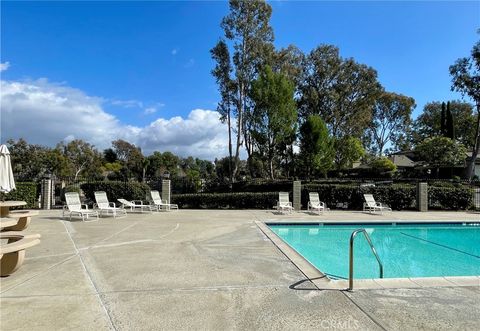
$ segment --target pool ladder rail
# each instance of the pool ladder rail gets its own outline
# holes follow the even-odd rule
[[[366,230],[362,228],[363,229],[358,229],[352,232],[350,239],[349,254],[349,284],[348,291],[353,291],[353,284],[354,264],[354,242],[355,238],[358,233],[363,233],[379,265],[380,273],[380,278],[383,278],[383,265],[371,240]]]

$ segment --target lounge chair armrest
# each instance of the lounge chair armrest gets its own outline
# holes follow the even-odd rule
[[[84,209],[88,210],[88,208],[89,210],[88,205],[84,204],[81,204],[81,208],[86,207]],[[94,209],[97,205],[98,204],[94,204]]]
[[[116,206],[115,202],[109,202],[109,206],[112,207],[116,208]]]
[[[131,202],[134,204],[139,205],[143,205],[143,201],[141,200],[132,200]]]

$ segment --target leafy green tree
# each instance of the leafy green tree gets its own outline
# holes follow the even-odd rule
[[[274,73],[270,67],[266,66],[257,80],[252,83],[252,95],[254,103],[254,109],[252,119],[252,130],[251,134],[256,148],[263,159],[267,161],[269,175],[271,179],[275,178],[274,160],[278,155],[278,151],[282,143],[291,144],[296,130],[297,115],[294,97],[294,86],[292,82],[281,73]]]
[[[244,143],[249,157],[253,151],[253,141],[250,135],[251,131],[251,119],[253,110],[250,92],[252,83],[257,77],[259,68],[263,66],[269,54],[271,54],[273,47],[273,31],[269,24],[272,11],[271,6],[263,0],[250,1],[236,0],[229,0],[230,13],[223,18],[221,25],[224,31],[226,39],[231,41],[233,50],[232,59],[234,76],[232,80],[234,83],[235,96],[234,105],[236,120],[237,121],[235,130],[237,135],[235,152],[233,177],[238,169],[239,161],[238,157],[240,148]]]
[[[334,161],[337,170],[352,168],[354,162],[358,161],[365,155],[365,151],[362,145],[362,142],[357,138],[348,136],[337,139],[334,139],[334,146],[336,151]]]
[[[273,50],[272,57],[269,61],[274,72],[282,72],[289,80],[293,82],[295,86],[299,85],[301,79],[303,68],[303,63],[305,56],[301,50],[297,47],[293,45],[289,45],[288,47],[279,49],[278,51]]]
[[[122,168],[122,164],[120,162],[114,161],[116,162],[107,162],[103,164],[102,169],[102,174],[103,172],[105,178],[110,178],[112,177],[117,178],[120,173]]]
[[[235,155],[235,160],[233,157],[232,134],[232,115],[234,111],[236,87],[235,81],[231,78],[232,68],[228,46],[223,40],[220,40],[214,48],[210,51],[213,59],[216,61],[216,65],[211,74],[214,76],[219,87],[219,91],[221,96],[221,100],[217,106],[217,110],[220,114],[220,119],[222,122],[227,124],[228,132],[228,148],[229,156],[228,160],[229,178],[231,184],[234,179],[234,174],[237,171],[239,155],[239,144],[241,132],[237,132],[237,139]],[[231,161],[236,160],[235,163]]]
[[[147,173],[147,176],[154,177],[160,177],[166,172],[170,173],[174,177],[177,173],[180,162],[179,157],[168,151],[163,153],[156,151],[153,154],[147,157],[149,161],[146,173]]]
[[[144,161],[144,157],[142,153],[140,148],[124,140],[119,139],[112,142],[113,150],[117,156],[118,160],[122,165],[122,173],[125,178],[129,178],[133,176],[139,180],[141,180],[143,175]]]
[[[455,136],[454,121],[453,115],[450,108],[450,102],[447,102],[446,109],[445,129],[445,136],[453,140],[455,140]]]
[[[372,169],[373,173],[378,176],[382,176],[386,175],[391,176],[396,172],[397,168],[395,164],[389,159],[386,157],[377,157],[372,159],[369,163],[369,165]]]
[[[103,156],[106,162],[111,163],[116,162],[118,159],[116,152],[111,148],[110,148],[103,150]]]
[[[405,133],[409,131],[409,128],[412,122],[411,117],[412,112],[415,106],[415,99],[395,93],[383,92],[377,99],[373,111],[373,117],[368,131],[371,141],[371,149],[379,156],[383,155],[386,145],[390,144],[392,149],[398,149],[398,142],[405,140]]]
[[[61,143],[56,147],[62,150],[64,155],[68,162],[71,169],[71,173],[74,177],[76,181],[78,177],[81,174],[88,176],[97,176],[100,172],[101,162],[102,158],[99,152],[94,147],[94,146],[80,139],[76,139],[65,144]]]
[[[60,149],[56,148],[52,149],[48,148],[44,148],[42,155],[43,163],[46,173],[52,174],[58,177],[64,177],[69,176],[69,161],[65,156]],[[93,171],[96,172],[96,170]]]
[[[439,168],[444,167],[452,167],[461,165],[465,163],[466,151],[465,146],[447,137],[435,137],[431,138],[428,138],[416,146],[415,151],[419,158],[427,162],[429,166],[437,169],[437,174],[438,176]]]
[[[6,142],[10,151],[13,171],[18,180],[27,180],[25,181],[37,180],[48,174],[52,174],[58,176],[69,176],[69,164],[62,151],[35,144],[30,144],[25,140],[21,138],[17,141],[11,139]]]
[[[452,90],[459,92],[464,96],[467,96],[471,98],[475,104],[477,112],[477,119],[475,129],[474,143],[471,157],[468,162],[466,170],[466,176],[469,180],[473,177],[476,159],[480,150],[480,40],[473,47],[471,53],[471,57],[460,58],[449,68],[452,79]]]
[[[318,173],[325,176],[332,167],[335,153],[333,144],[333,140],[329,135],[327,127],[319,115],[310,115],[300,128],[300,153],[299,157],[307,178],[310,178],[313,174]]]
[[[320,115],[327,125],[332,135],[337,138],[349,135],[360,138],[371,121],[372,113],[376,98],[382,89],[377,80],[377,73],[373,68],[357,63],[351,58],[345,59],[340,57],[338,48],[331,45],[321,45],[315,49],[304,59],[302,77],[299,87],[299,109],[301,118],[305,119],[310,115]]]
[[[446,135],[446,106],[445,102],[442,102],[441,109],[440,127],[441,135],[444,136]]]
[[[441,126],[441,102],[436,101],[425,104],[423,111],[414,122],[412,132],[412,141],[415,146],[427,138],[438,136],[444,136]],[[474,143],[476,119],[475,115],[473,113],[473,108],[471,104],[459,101],[449,101],[450,106],[450,110],[454,119],[454,127],[455,137],[457,141],[463,144],[469,149],[473,147]]]

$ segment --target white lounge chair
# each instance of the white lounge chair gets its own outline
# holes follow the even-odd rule
[[[310,211],[310,210],[317,211],[319,215],[320,213],[321,211],[322,213],[327,209],[325,203],[320,201],[319,198],[319,196],[317,192],[309,192],[309,201],[307,206],[307,210]]]
[[[171,204],[165,201],[162,201],[161,197],[158,191],[154,190],[153,189],[150,193],[152,202],[152,207],[158,211],[163,210],[169,211],[173,209],[178,210],[178,205],[176,204]]]
[[[121,203],[122,207],[127,210],[133,211],[140,210],[138,211],[143,212],[146,210],[150,212],[152,211],[152,206],[149,204],[143,204],[143,201],[139,200],[127,201],[129,200],[123,199],[118,199],[118,202]]]
[[[102,215],[112,215],[114,218],[119,217],[123,217],[127,216],[127,213],[125,209],[116,207],[114,202],[109,202],[108,198],[107,197],[106,192],[102,191],[96,191],[98,192],[94,192],[94,194],[96,202],[95,206],[99,211],[101,216]]]
[[[364,194],[364,197],[365,201],[363,205],[363,211],[366,212],[375,213],[373,212],[378,212],[382,213],[384,211],[392,211],[392,209],[386,205],[383,204],[379,202],[376,202],[372,194]]]
[[[279,192],[279,198],[277,208],[278,211],[282,213],[285,212],[291,213],[294,209],[294,208],[292,204],[289,200],[289,193],[287,192]]]
[[[80,198],[78,192],[69,192],[65,194],[66,204],[63,208],[62,218],[64,218],[67,213],[70,217],[70,220],[74,214],[81,217],[83,221],[87,221],[90,216],[94,216],[97,218],[91,221],[98,220],[98,212],[94,210],[89,210],[87,205],[81,204]],[[81,208],[85,206],[85,209]]]

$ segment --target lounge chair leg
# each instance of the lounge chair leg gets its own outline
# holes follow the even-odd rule
[[[0,268],[0,276],[4,277],[9,275],[16,271],[23,263],[25,255],[25,250],[21,250],[19,251],[5,254],[1,257]]]

